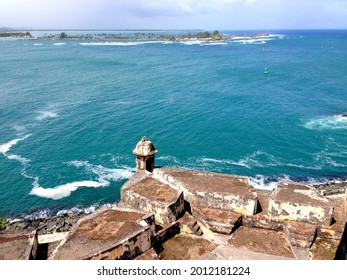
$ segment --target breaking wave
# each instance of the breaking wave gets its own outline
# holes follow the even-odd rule
[[[167,44],[167,42],[165,41],[137,41],[135,42],[131,41],[127,41],[125,42],[93,42],[79,43],[80,45],[85,46],[136,46],[146,44]]]
[[[254,177],[250,177],[250,183],[254,188],[259,189],[272,190],[276,189],[278,185],[282,182],[286,182],[291,181],[290,177],[288,175],[276,176],[271,176],[257,175]]]
[[[0,145],[0,153],[4,154],[6,157],[7,152],[9,152],[11,148],[19,142],[22,141],[31,136],[31,134],[28,134],[24,136],[19,138],[14,139],[4,144]]]
[[[343,117],[342,115],[336,115],[334,116],[328,116],[310,120],[305,123],[304,127],[311,130],[328,130],[347,129],[347,117]]]
[[[35,119],[38,121],[42,121],[48,119],[55,118],[59,117],[58,113],[54,111],[39,111],[38,114]]]
[[[30,195],[34,195],[45,198],[49,198],[54,200],[58,200],[67,197],[71,195],[71,193],[82,187],[93,188],[106,187],[110,185],[112,180],[113,182],[121,180],[126,179],[131,177],[133,173],[131,168],[123,169],[117,169],[107,168],[103,166],[99,165],[93,165],[86,161],[71,161],[66,164],[73,166],[77,168],[85,168],[85,171],[97,175],[97,180],[93,181],[89,180],[77,181],[56,186],[52,188],[45,188],[39,185],[39,177],[34,177],[33,188],[30,193]]]
[[[39,185],[38,181],[38,177],[36,177],[34,182],[33,184],[33,188],[29,194],[31,195],[35,195],[40,197],[54,199],[52,200],[57,200],[70,196],[72,192],[76,191],[78,188],[82,187],[95,188],[108,186],[111,183],[107,181],[102,181],[98,182],[94,181],[79,181],[65,184],[61,185],[51,188],[44,188]]]

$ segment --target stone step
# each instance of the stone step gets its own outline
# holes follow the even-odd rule
[[[203,233],[196,219],[197,218],[195,218],[187,212],[186,212],[182,218],[180,219],[180,223],[181,231],[196,235],[201,236]]]

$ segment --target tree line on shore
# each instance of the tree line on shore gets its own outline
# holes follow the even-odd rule
[[[202,39],[221,40],[223,35],[217,30],[212,32],[204,31],[204,32],[176,34],[162,34],[150,32],[145,32],[123,33],[102,33],[93,35],[91,34],[69,35],[65,32],[61,32],[60,34],[51,34],[43,36],[42,39],[62,39],[60,40],[69,39],[79,40],[94,39],[122,40],[133,40],[148,39],[155,40],[153,39],[160,40],[168,40],[173,41],[177,40],[198,39]]]
[[[4,38],[8,37],[23,38],[32,38],[32,36],[30,32],[0,32],[0,37]]]

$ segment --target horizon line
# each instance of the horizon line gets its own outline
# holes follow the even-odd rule
[[[313,30],[311,31],[338,30],[347,30],[347,28],[277,28],[279,29],[273,28],[251,29],[250,28],[244,29],[212,29],[192,28],[182,29],[184,28],[173,29],[147,28],[149,29],[141,28],[103,28],[105,29],[99,28],[94,29],[82,28],[18,28],[0,27],[0,31],[3,29],[8,29],[8,31],[206,31],[211,30],[216,31],[214,30],[223,31],[264,31],[268,30],[283,31],[308,31]]]

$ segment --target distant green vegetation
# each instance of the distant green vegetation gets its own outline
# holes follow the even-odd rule
[[[32,38],[32,34],[31,36],[30,32],[24,32],[26,33],[22,32],[0,32],[0,37],[4,38],[5,37],[25,38]]]
[[[206,32],[189,33],[179,34],[161,34],[150,32],[121,33],[102,33],[93,35],[89,34],[73,35],[69,35],[65,32],[61,32],[60,34],[45,34],[45,36],[39,39],[59,39],[82,40],[102,39],[111,40],[139,40],[143,39],[154,40],[167,40],[171,41],[180,40],[189,40],[193,39],[208,40],[221,40],[223,36],[217,30],[213,32],[204,31]]]
[[[0,216],[0,231],[5,229],[7,222],[8,222],[7,219],[3,218]]]
[[[91,34],[87,33],[77,34],[74,31],[74,34],[69,33],[69,31],[59,33],[51,34],[46,34],[42,37],[36,39],[49,40],[152,40],[175,41],[196,40],[209,41],[228,40],[232,39],[236,37],[251,37],[268,36],[268,34],[238,35],[225,35],[221,34],[218,30],[216,30],[212,32],[207,31],[197,32],[180,32],[175,34],[171,32],[170,33],[156,32],[155,31],[149,32],[131,32],[133,31],[117,32],[97,33]]]

